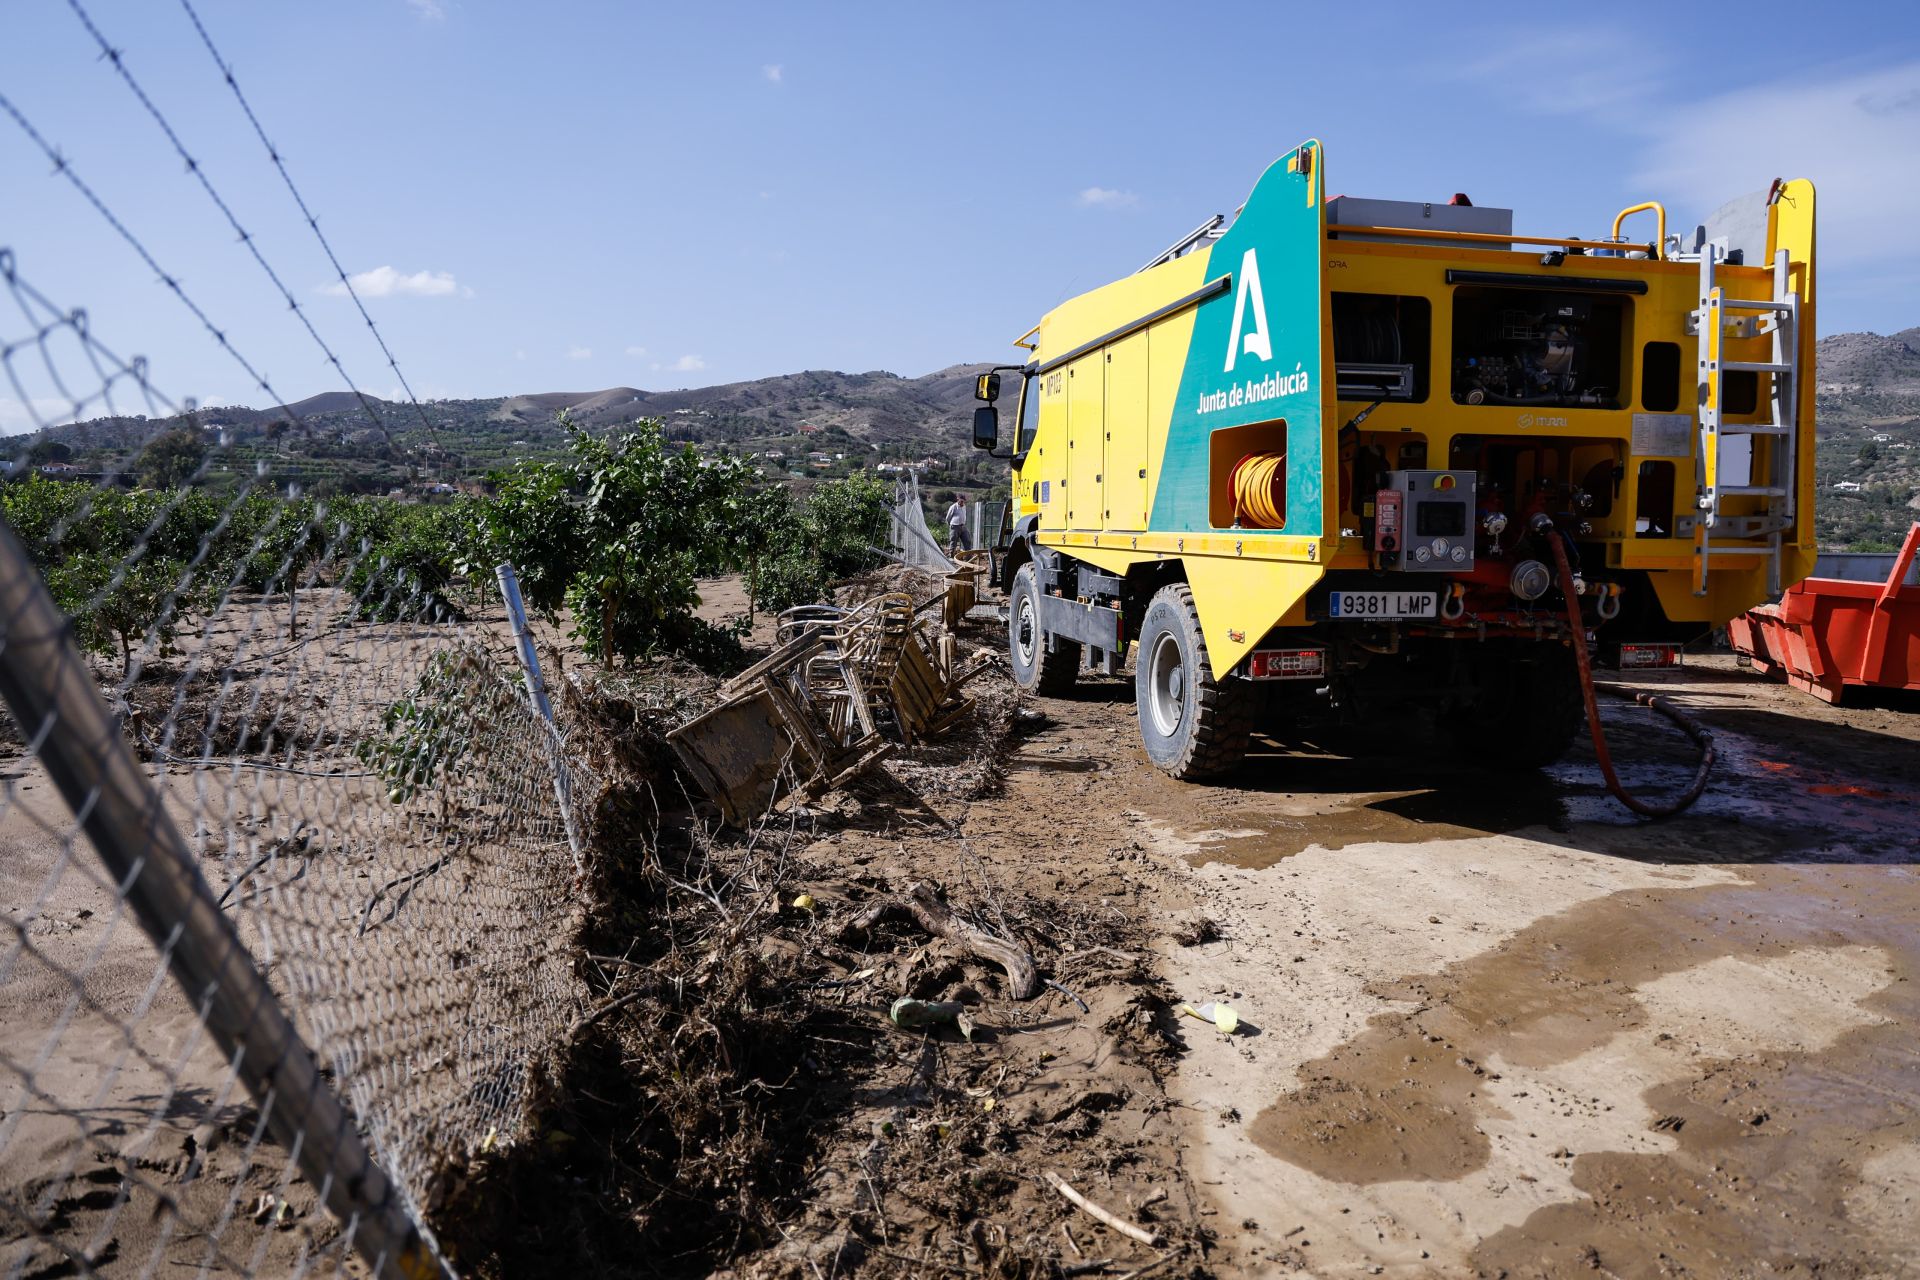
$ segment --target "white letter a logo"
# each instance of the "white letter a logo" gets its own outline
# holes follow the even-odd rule
[[[1244,344],[1244,353],[1269,361],[1272,355],[1263,297],[1254,249],[1249,248],[1243,256],[1239,276],[1233,321],[1223,372],[1231,373]],[[1250,330],[1243,330],[1250,301],[1254,326]]]

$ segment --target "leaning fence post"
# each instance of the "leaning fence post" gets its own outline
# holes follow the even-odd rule
[[[585,877],[585,863],[575,823],[569,774],[565,763],[562,745],[532,638],[516,572],[509,562],[496,566],[496,574],[516,643],[517,651],[532,701],[547,727],[552,752],[555,787],[570,850],[578,872]]]
[[[320,1075],[318,1064],[199,873],[184,839],[115,723],[70,635],[70,622],[55,605],[10,526],[0,519],[0,694],[79,822],[146,933],[165,950],[170,969],[193,1005],[204,1008],[206,1029],[265,1113],[271,1133],[286,1148],[377,1276],[395,1280],[451,1275],[410,1214],[399,1189],[374,1159],[339,1100]]]

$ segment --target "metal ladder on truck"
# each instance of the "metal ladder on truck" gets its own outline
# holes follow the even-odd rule
[[[1699,394],[1695,520],[1696,596],[1705,596],[1712,560],[1739,557],[1765,556],[1768,597],[1781,595],[1783,538],[1795,525],[1799,395],[1802,377],[1799,336],[1800,300],[1789,284],[1788,251],[1778,250],[1773,265],[1773,296],[1769,299],[1731,299],[1716,281],[1716,267],[1726,259],[1726,249],[1711,243],[1702,247],[1700,258],[1700,306],[1690,317],[1697,337]],[[1724,376],[1732,371],[1771,375],[1770,414],[1761,422],[1726,422]],[[1766,448],[1748,447],[1748,474],[1744,483],[1722,483],[1720,468],[1724,438],[1771,437]],[[1772,335],[1772,359],[1765,361],[1733,361],[1723,358],[1726,340]],[[1764,497],[1762,513],[1731,515],[1722,509],[1727,498]],[[1750,540],[1763,537],[1765,545],[1754,545]]]

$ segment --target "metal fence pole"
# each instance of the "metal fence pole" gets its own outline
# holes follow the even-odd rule
[[[585,877],[585,862],[574,818],[570,780],[551,704],[539,663],[515,569],[509,562],[496,566],[496,574],[516,643],[517,652],[525,675],[529,693],[548,730],[551,742],[555,787],[570,850],[578,872]]]
[[[205,1027],[260,1105],[272,1132],[347,1231],[354,1249],[380,1277],[403,1280],[452,1275],[412,1218],[395,1185],[373,1159],[345,1109],[320,1075],[315,1060],[196,867],[184,840],[118,729],[70,635],[70,623],[55,605],[10,526],[0,519],[0,693],[81,825],[147,934],[157,942],[192,1005],[205,1009]]]

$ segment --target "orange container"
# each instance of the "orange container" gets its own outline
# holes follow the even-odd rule
[[[1848,686],[1920,690],[1920,587],[1904,582],[1920,547],[1920,521],[1911,528],[1883,584],[1813,576],[1791,587],[1778,603],[1758,607],[1728,622],[1729,637],[1734,649],[1748,657],[1758,672],[1783,675],[1792,685],[1829,703],[1838,703]]]

